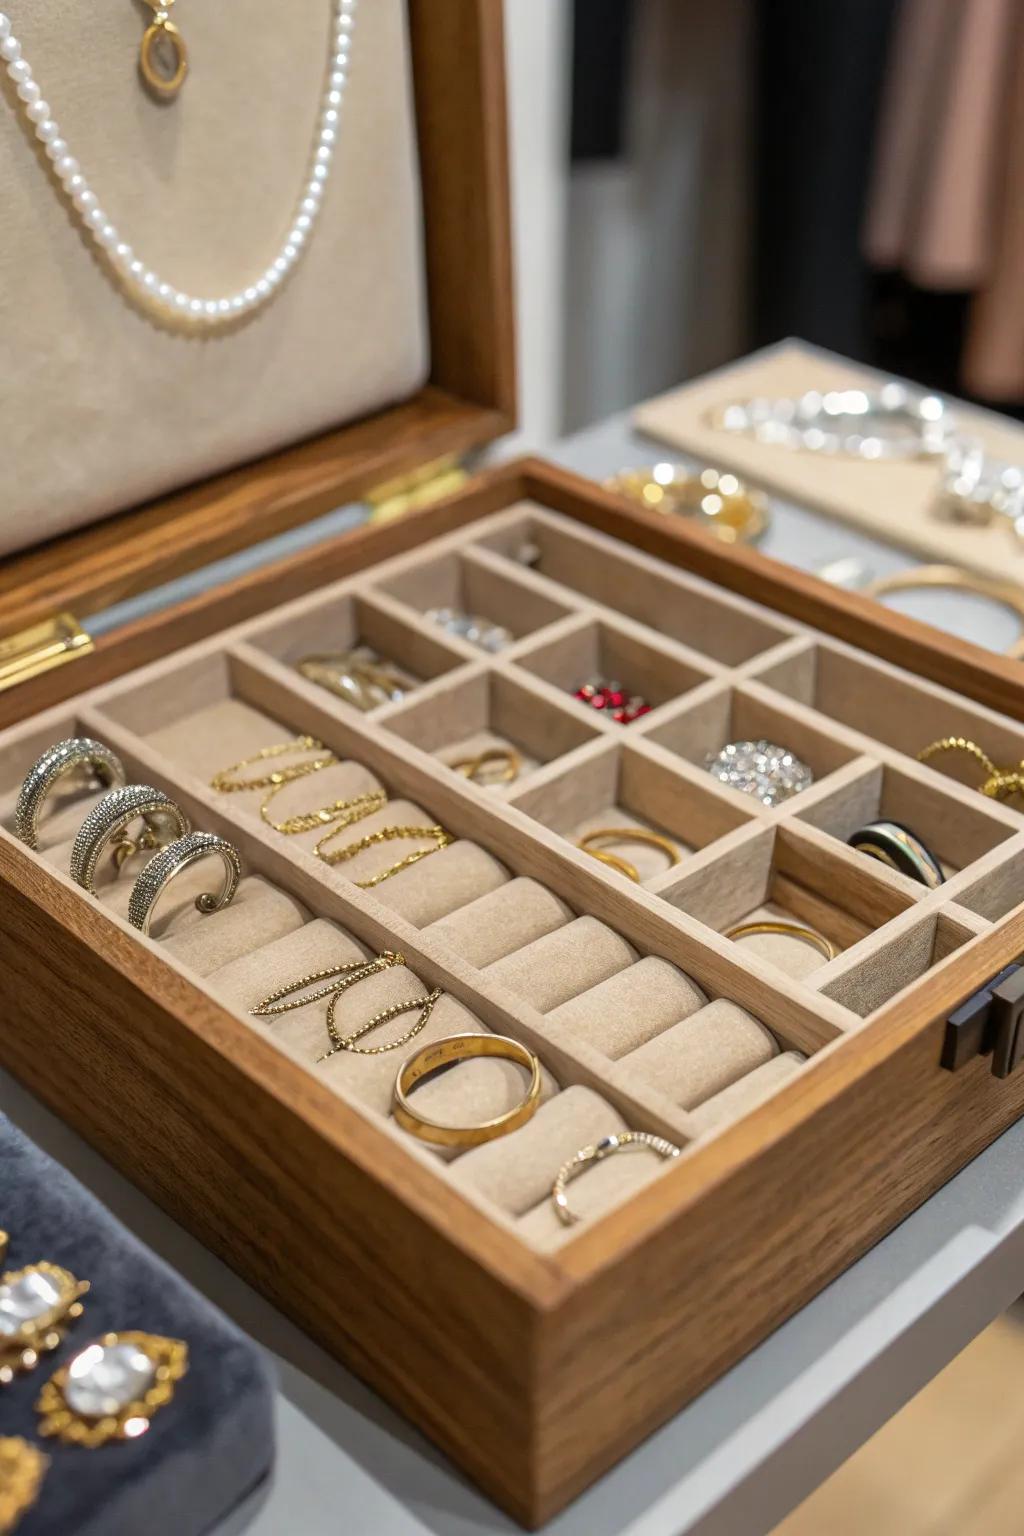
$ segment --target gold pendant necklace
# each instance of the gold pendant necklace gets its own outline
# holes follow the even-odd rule
[[[145,31],[140,48],[139,69],[147,85],[160,100],[169,101],[175,98],[183,85],[188,69],[188,52],[180,31],[170,19],[170,12],[175,0],[146,0],[154,13],[154,18]]]

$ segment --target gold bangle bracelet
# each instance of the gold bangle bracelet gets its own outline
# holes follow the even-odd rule
[[[519,753],[512,747],[492,747],[474,755],[448,762],[446,766],[453,770],[461,773],[472,782],[477,782],[487,786],[514,782],[520,774],[522,763]],[[505,764],[504,770],[481,778],[480,770],[501,762]]]
[[[977,575],[953,565],[934,564],[921,566],[879,577],[866,584],[862,590],[868,595],[877,598],[905,591],[924,589],[939,589],[965,591],[987,599],[1007,609],[1017,617],[1021,625],[1021,632],[1011,645],[1006,648],[1005,654],[1020,659],[1024,654],[1024,589],[1013,582]]]
[[[410,1134],[435,1145],[465,1148],[476,1146],[509,1133],[528,1121],[538,1108],[541,1088],[540,1061],[534,1053],[514,1039],[496,1034],[465,1033],[449,1036],[421,1047],[401,1067],[394,1086],[393,1115],[396,1122]],[[522,1100],[510,1110],[495,1118],[475,1125],[461,1126],[451,1125],[417,1113],[407,1095],[418,1082],[442,1066],[479,1057],[496,1057],[512,1061],[530,1073],[530,1081]]]
[[[645,828],[610,827],[591,830],[578,840],[577,846],[594,857],[625,874],[636,883],[641,883],[641,878],[635,866],[618,855],[590,845],[598,840],[623,844],[638,844],[658,849],[667,855],[670,867],[681,862],[681,852],[670,839],[663,835]]]
[[[787,936],[811,945],[829,961],[836,957],[837,951],[829,939],[806,925],[782,921],[765,921],[740,924],[725,930],[723,937],[732,940],[762,934]]]

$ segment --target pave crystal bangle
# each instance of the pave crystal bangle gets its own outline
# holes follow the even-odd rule
[[[562,1165],[553,1184],[551,1193],[557,1214],[563,1225],[572,1225],[582,1218],[570,1207],[566,1194],[566,1185],[581,1174],[590,1164],[599,1162],[620,1151],[635,1148],[652,1150],[664,1159],[674,1159],[681,1155],[681,1149],[666,1139],[649,1133],[633,1131],[627,1131],[604,1137],[599,1141],[581,1149]]]
[[[59,779],[77,769],[90,768],[99,783],[112,787],[124,785],[126,778],[124,767],[117,755],[102,743],[92,738],[84,737],[64,740],[48,748],[31,768],[22,785],[15,812],[15,829],[17,837],[33,850],[37,847],[37,825],[42,806]]]
[[[205,891],[195,898],[196,909],[202,914],[210,914],[226,907],[234,898],[241,876],[240,857],[233,845],[215,834],[199,831],[193,831],[169,844],[161,850],[148,862],[135,881],[129,901],[128,921],[148,935],[156,904],[173,879],[189,867],[210,856],[219,856],[224,866],[224,882],[219,895]]]
[[[135,846],[157,848],[188,833],[190,829],[189,819],[181,809],[163,793],[149,786],[134,784],[112,790],[86,816],[75,839],[70,860],[70,876],[88,891],[93,893],[96,870],[102,851],[136,819],[143,818],[147,831]],[[170,831],[170,836],[160,837],[165,828]]]

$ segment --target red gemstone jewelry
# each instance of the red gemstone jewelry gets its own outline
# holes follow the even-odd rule
[[[573,697],[594,709],[603,712],[619,724],[628,724],[649,712],[652,706],[641,695],[628,693],[619,682],[598,678],[590,678],[573,691]]]

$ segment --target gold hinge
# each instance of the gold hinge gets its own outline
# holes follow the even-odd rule
[[[70,613],[63,613],[0,640],[0,692],[91,652],[94,648],[94,641]]]
[[[374,488],[364,497],[371,509],[370,519],[373,523],[388,521],[409,511],[429,504],[455,492],[465,484],[469,474],[454,454],[427,463],[406,474],[394,478]]]

